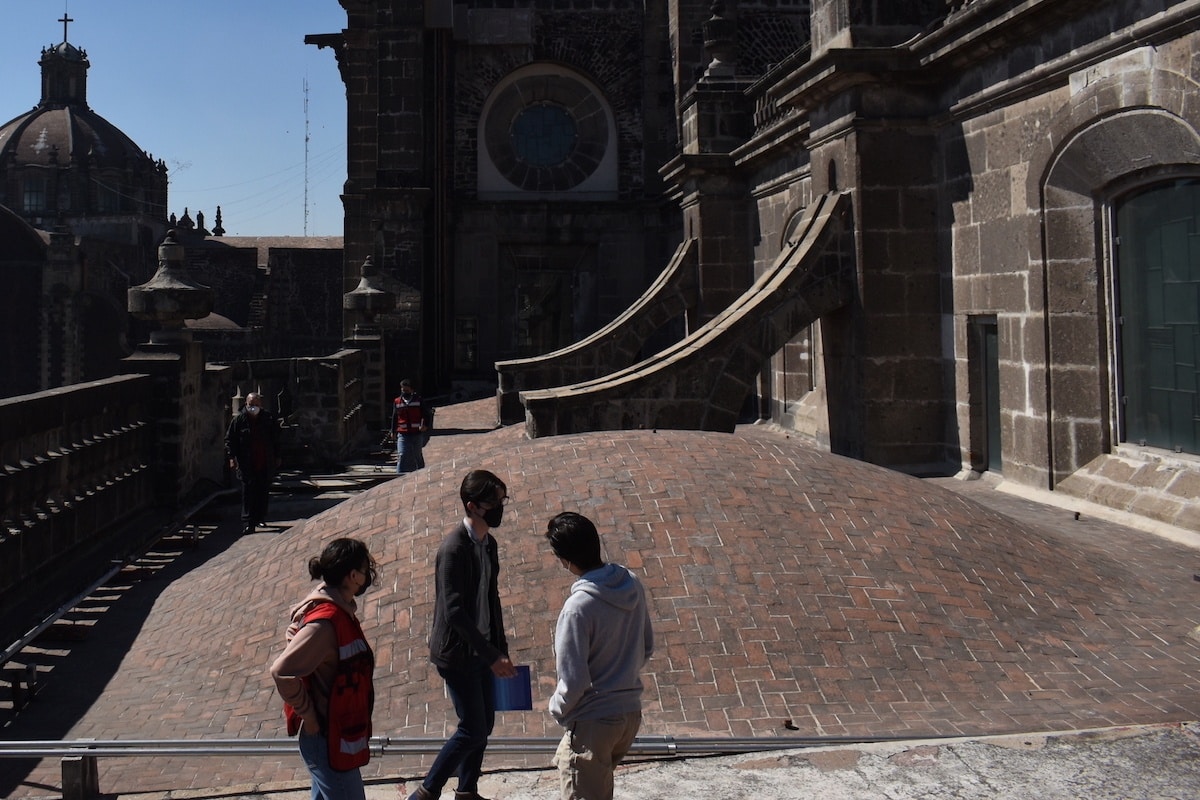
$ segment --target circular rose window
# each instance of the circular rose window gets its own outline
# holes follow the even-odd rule
[[[516,187],[532,192],[565,191],[579,185],[595,172],[605,155],[609,138],[608,120],[600,99],[581,81],[562,75],[540,74],[516,78],[502,88],[490,106],[482,129],[488,155],[498,172]]]

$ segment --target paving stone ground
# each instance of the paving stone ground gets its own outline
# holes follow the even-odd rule
[[[273,497],[270,530],[239,536],[236,493],[216,499],[191,522],[198,546],[179,536],[166,541],[71,612],[57,640],[43,639],[20,656],[43,676],[40,694],[21,714],[0,710],[0,739],[269,739],[285,735],[266,666],[280,649],[287,610],[310,586],[303,565],[330,538],[347,534],[365,539],[383,568],[383,584],[364,598],[364,628],[378,651],[376,735],[439,739],[454,723],[440,680],[426,662],[434,550],[461,512],[457,486],[469,468],[490,468],[508,481],[512,501],[500,530],[502,592],[513,659],[534,672],[535,711],[501,713],[496,737],[557,737],[558,730],[543,708],[553,685],[552,626],[570,579],[542,543],[545,521],[560,509],[579,510],[598,523],[610,558],[640,572],[652,599],[658,646],[648,669],[643,734],[683,737],[904,737],[969,736],[1184,722],[1200,719],[1200,644],[1191,634],[1200,624],[1199,554],[1194,542],[998,490],[989,481],[920,480],[826,453],[770,427],[746,426],[731,434],[680,431],[631,431],[527,440],[521,426],[494,428],[494,400],[442,407],[423,471],[395,478],[383,454],[332,480],[290,480],[294,492]],[[176,792],[239,785],[303,785],[306,777],[294,753],[249,758],[175,757],[101,759],[100,786],[107,793]],[[59,761],[0,760],[0,796],[50,797],[60,793]],[[426,757],[396,756],[373,760],[367,778],[384,782],[422,775]],[[545,755],[489,755],[489,770],[544,766]]]

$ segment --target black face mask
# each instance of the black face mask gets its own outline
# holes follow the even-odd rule
[[[355,592],[355,597],[362,596],[373,583],[374,574],[373,570],[367,569],[369,570],[363,571],[365,581],[358,591]]]
[[[491,528],[498,528],[502,523],[504,508],[502,504],[488,510],[481,515],[486,524]]]

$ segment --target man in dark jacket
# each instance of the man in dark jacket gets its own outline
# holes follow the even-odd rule
[[[278,426],[275,414],[264,408],[261,395],[252,391],[246,397],[244,409],[231,422],[225,437],[225,448],[229,467],[235,470],[242,483],[242,519],[245,533],[253,533],[256,527],[262,525],[266,517],[270,487],[280,462],[278,451]]]
[[[507,497],[506,485],[490,471],[474,470],[465,477],[459,491],[467,515],[444,540],[437,553],[435,607],[430,643],[430,659],[444,680],[459,721],[455,731],[442,748],[421,784],[411,794],[408,800],[436,800],[451,777],[457,775],[456,800],[483,800],[477,792],[484,754],[495,720],[495,698],[493,677],[513,677],[517,671],[510,660],[498,590],[498,547],[489,531],[500,526]]]

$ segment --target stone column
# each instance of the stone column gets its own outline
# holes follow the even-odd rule
[[[83,328],[80,310],[83,288],[83,271],[73,235],[60,226],[50,234],[47,262],[42,274],[42,315],[39,347],[41,367],[40,385],[43,390],[74,384],[83,380],[83,355],[80,337]]]
[[[205,364],[202,347],[184,327],[185,320],[202,318],[212,311],[214,296],[213,290],[192,280],[184,260],[184,247],[178,243],[172,229],[159,247],[159,267],[148,282],[128,289],[128,310],[135,318],[159,323],[159,329],[152,332],[150,341],[139,345],[135,353],[124,360],[122,372],[150,374],[155,380],[154,416],[156,429],[155,500],[160,507],[175,507],[190,490],[201,473],[204,458],[223,459],[223,453],[203,453],[200,448],[211,448],[211,443],[204,441],[202,415],[212,412],[204,403],[203,383]]]
[[[396,297],[380,285],[378,271],[374,265],[372,257],[368,256],[361,266],[361,278],[357,288],[343,296],[343,308],[349,318],[355,321],[352,334],[345,342],[346,346],[363,351],[363,369],[364,425],[372,432],[382,431],[389,418],[385,367],[386,363],[386,346],[375,319],[379,313],[393,310],[396,305]]]
[[[696,87],[687,93],[680,106],[683,154],[663,168],[665,178],[676,185],[684,218],[684,236],[698,238],[698,273],[699,297],[687,316],[689,333],[705,324],[749,288],[753,280],[753,254],[750,248],[749,209],[753,209],[744,180],[737,171],[730,153],[753,134],[753,110],[745,91],[751,81],[738,77],[735,57],[736,17],[719,2],[713,4],[713,15],[704,26],[704,43],[711,60]]]

